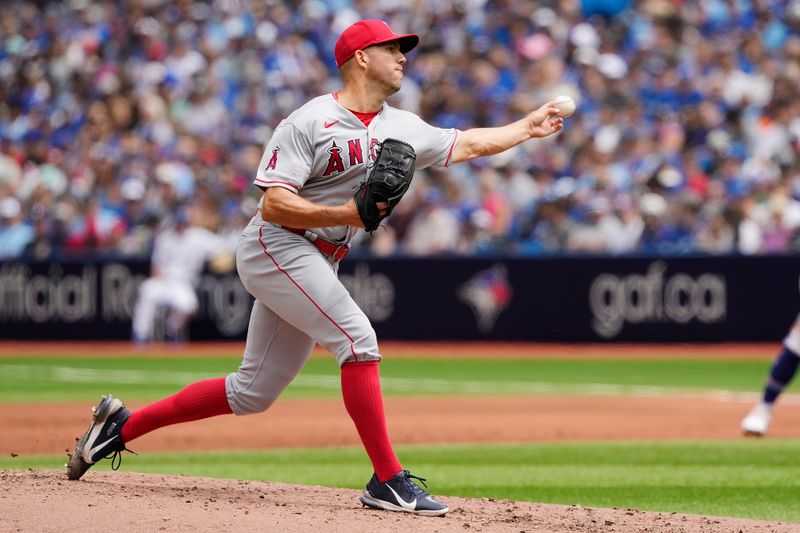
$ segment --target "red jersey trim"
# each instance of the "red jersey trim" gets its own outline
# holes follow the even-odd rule
[[[345,108],[351,113],[366,127],[368,127],[372,120],[379,114],[380,114],[383,108],[377,112],[363,113],[352,110],[348,108]],[[336,91],[331,93],[334,99],[339,103],[338,95],[338,91]]]
[[[291,183],[282,181],[274,180],[264,180],[259,178],[255,178],[255,182],[261,183],[266,185],[275,186],[284,186],[289,187],[295,190],[295,191],[299,191],[299,187]]]
[[[454,138],[447,155],[444,166],[447,167],[451,164],[451,159],[454,149],[455,146],[459,136],[459,130],[455,130],[455,133]]]

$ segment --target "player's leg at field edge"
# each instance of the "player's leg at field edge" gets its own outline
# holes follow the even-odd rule
[[[796,374],[800,363],[800,318],[794,324],[784,341],[782,349],[775,359],[770,370],[767,380],[764,386],[762,399],[760,403],[753,407],[746,417],[742,420],[741,427],[746,435],[764,435],[771,421],[774,404],[783,391],[789,384]]]

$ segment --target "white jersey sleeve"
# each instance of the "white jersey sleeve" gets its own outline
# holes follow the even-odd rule
[[[255,179],[253,183],[263,189],[275,186],[283,187],[296,193],[301,189],[309,176],[312,168],[314,148],[311,142],[304,133],[292,122],[287,119],[281,122],[276,129],[266,147]]]

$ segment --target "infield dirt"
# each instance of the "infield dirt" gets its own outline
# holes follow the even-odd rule
[[[465,532],[566,532],[585,531],[624,532],[710,532],[714,531],[781,532],[797,531],[800,526],[739,519],[705,517],[672,513],[657,513],[623,509],[598,509],[575,506],[550,505],[486,499],[446,498],[451,510],[444,518],[433,518],[364,509],[358,502],[359,491],[321,487],[289,485],[271,482],[255,482],[114,472],[92,472],[83,480],[70,483],[60,471],[2,471],[0,477],[4,489],[0,494],[0,507],[3,511],[2,531],[51,532],[79,531],[86,533],[117,531],[224,531],[228,533],[250,533],[254,531],[347,533],[388,531]]]

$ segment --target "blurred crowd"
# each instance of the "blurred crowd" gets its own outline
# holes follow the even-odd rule
[[[280,120],[310,98],[341,87],[332,54],[335,40],[343,29],[359,18],[385,18],[396,31],[420,33],[421,45],[410,53],[403,89],[390,101],[443,128],[489,127],[513,121],[558,95],[572,95],[579,108],[560,134],[545,140],[533,140],[503,154],[443,169],[418,172],[412,190],[380,230],[354,243],[361,253],[379,255],[565,254],[797,253],[800,241],[800,1],[682,0],[505,0],[415,1],[377,0],[68,0],[3,2],[0,27],[0,259],[24,255],[42,260],[87,253],[148,258],[157,232],[177,210],[190,208],[193,222],[225,237],[232,247],[255,209],[260,191],[251,185],[264,145]]]

